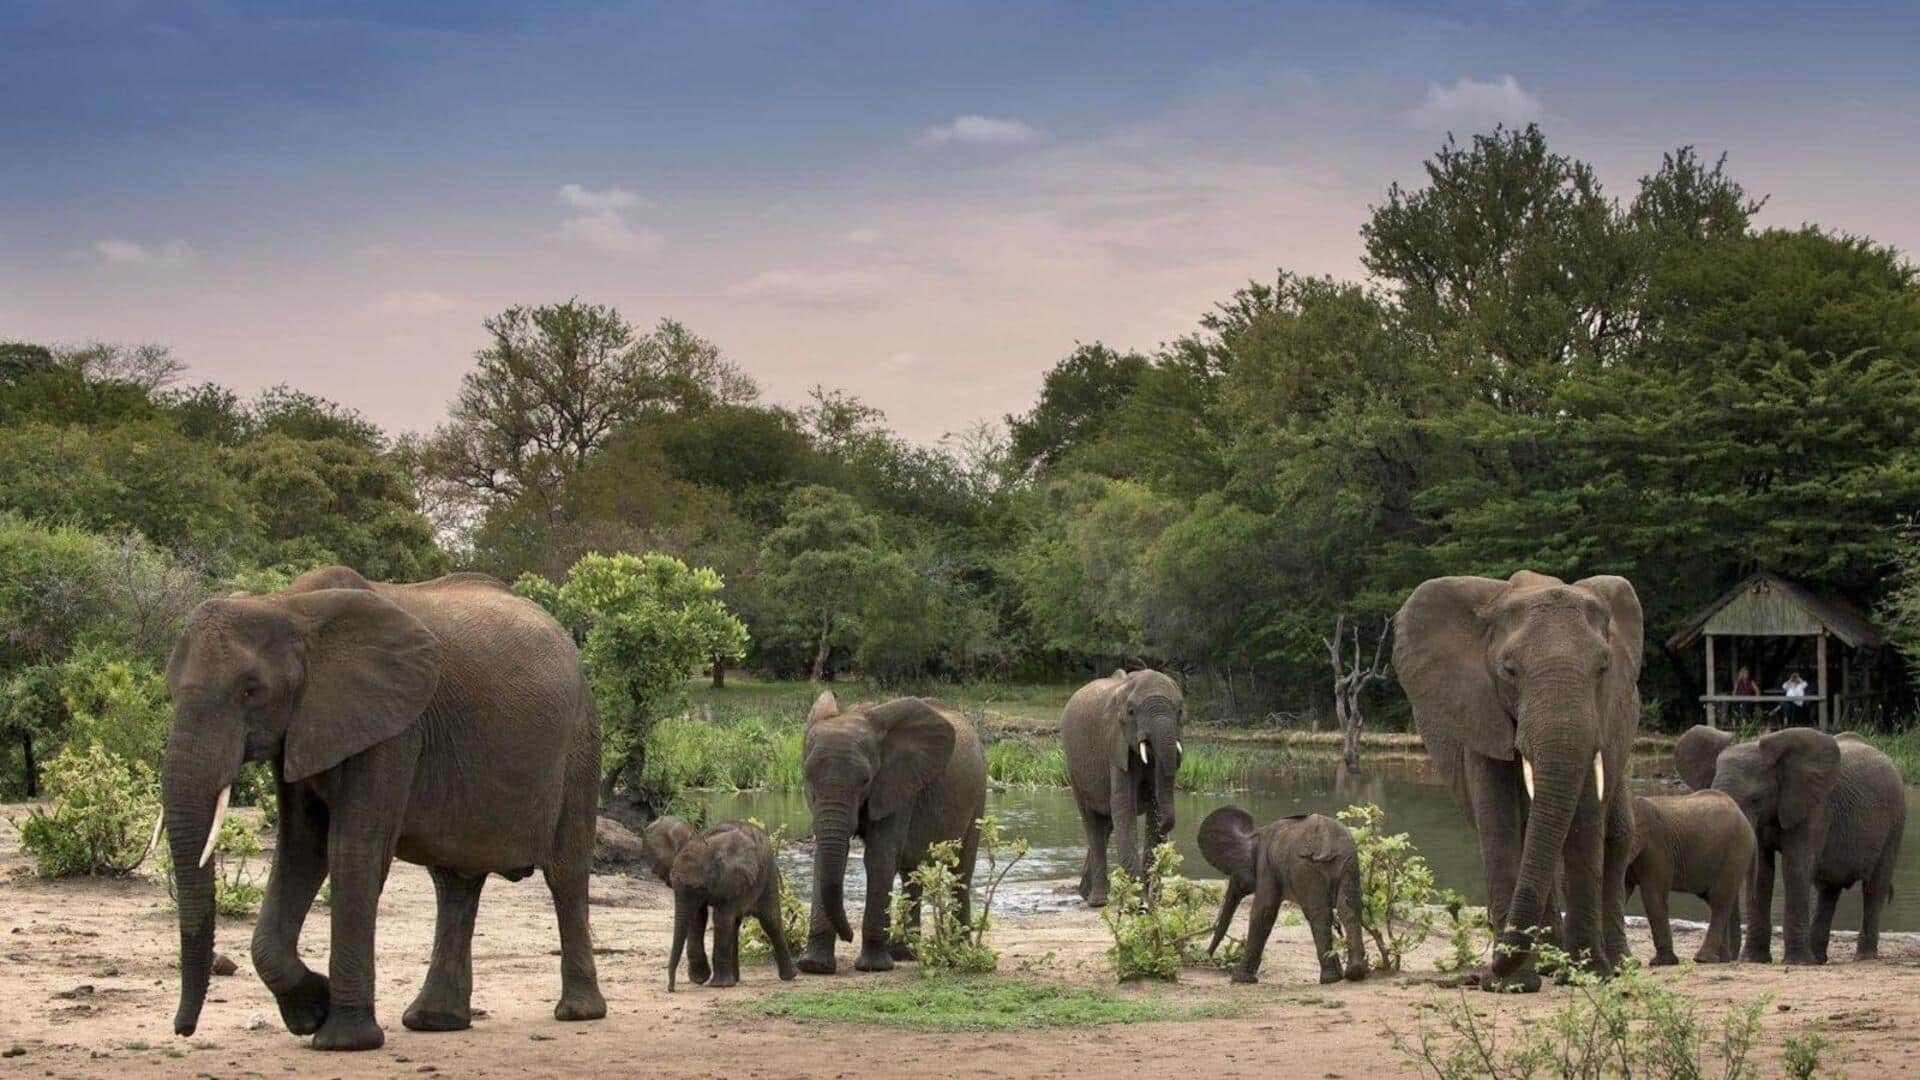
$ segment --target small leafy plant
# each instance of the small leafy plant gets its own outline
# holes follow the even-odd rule
[[[1431,936],[1435,921],[1435,904],[1441,900],[1430,867],[1406,833],[1387,833],[1385,812],[1375,804],[1353,805],[1336,815],[1349,828],[1360,854],[1362,894],[1361,921],[1377,953],[1377,969],[1399,972],[1405,956]]]
[[[997,818],[990,814],[978,820],[978,857],[984,861],[984,869],[976,868],[975,881],[985,886],[973,889],[974,909],[969,920],[961,918],[959,842],[943,841],[932,845],[928,859],[908,875],[913,889],[896,890],[890,911],[892,938],[913,947],[922,975],[990,972],[996,969],[1000,954],[985,943],[995,894],[1014,865],[1027,854],[1030,845],[1024,837],[1009,841],[1002,836]],[[924,906],[921,923],[913,924],[914,892]]]
[[[1225,889],[1222,885],[1189,880],[1176,874],[1182,859],[1170,841],[1155,848],[1144,882],[1135,880],[1122,869],[1114,869],[1108,904],[1101,915],[1115,941],[1108,952],[1120,981],[1147,979],[1175,981],[1182,965],[1228,966],[1239,961],[1244,943],[1231,938],[1210,957],[1204,948]]]
[[[264,895],[264,887],[255,878],[251,861],[263,851],[256,830],[248,827],[238,815],[229,815],[222,823],[214,847],[214,905],[219,914],[234,917],[246,916],[256,912]],[[178,906],[170,853],[163,845],[157,851],[156,863],[168,883],[169,901]],[[330,904],[330,878],[322,887]]]
[[[1440,890],[1437,895],[1448,921],[1448,951],[1435,961],[1436,968],[1443,972],[1457,972],[1476,967],[1481,963],[1486,942],[1491,940],[1491,930],[1487,909],[1483,907],[1468,907],[1463,896],[1454,890]]]
[[[53,801],[51,809],[32,808],[20,826],[22,846],[34,859],[37,873],[48,878],[79,876],[126,876],[144,860],[158,811],[157,790],[153,772],[141,762],[120,758],[93,742],[84,751],[69,745],[46,765],[45,786]]]

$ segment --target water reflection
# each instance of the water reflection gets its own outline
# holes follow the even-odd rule
[[[1274,762],[1254,773],[1251,790],[1219,795],[1180,794],[1177,804],[1176,846],[1184,858],[1183,872],[1194,877],[1219,877],[1203,860],[1194,839],[1198,824],[1213,808],[1230,803],[1246,808],[1259,822],[1304,811],[1331,814],[1351,804],[1373,802],[1385,809],[1390,829],[1408,832],[1431,865],[1438,886],[1460,891],[1476,903],[1485,903],[1478,844],[1450,790],[1423,761],[1379,762],[1358,778],[1345,776],[1334,760],[1288,759]],[[989,810],[1000,819],[1004,834],[1028,838],[1031,853],[1011,872],[1000,905],[1007,910],[1034,911],[1078,904],[1078,898],[1036,883],[1078,878],[1085,846],[1070,791],[1049,789],[1009,789],[989,794]],[[797,794],[749,792],[713,795],[708,805],[712,820],[755,817],[770,827],[784,826],[789,836],[806,837],[810,823],[803,797]],[[1920,862],[1902,859],[1886,913],[1884,930],[1920,930]],[[811,853],[802,845],[783,855],[795,888],[810,896]],[[1834,922],[1837,929],[1857,929],[1861,908],[1858,888],[1845,893]],[[1690,896],[1674,896],[1670,905],[1675,918],[1706,920],[1706,903]],[[865,894],[860,859],[849,859],[848,899],[853,902]],[[1920,813],[1920,793],[1908,788],[1909,815]],[[1663,791],[1658,781],[1635,781],[1646,795]],[[1784,897],[1776,887],[1776,927]],[[1641,913],[1637,896],[1630,910]]]

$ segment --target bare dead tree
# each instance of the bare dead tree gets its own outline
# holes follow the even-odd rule
[[[1382,620],[1376,638],[1371,661],[1364,663],[1360,621],[1356,619],[1349,630],[1345,614],[1337,617],[1333,635],[1322,639],[1329,651],[1332,674],[1336,717],[1344,736],[1343,762],[1346,773],[1359,773],[1359,741],[1364,722],[1361,702],[1365,689],[1373,683],[1384,680],[1389,673],[1391,660],[1385,650],[1391,629],[1391,620]],[[1351,660],[1344,654],[1350,643]]]

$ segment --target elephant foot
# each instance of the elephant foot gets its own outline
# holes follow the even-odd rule
[[[1650,962],[1649,966],[1654,967],[1676,966],[1679,962],[1677,955],[1671,952],[1657,952]]]
[[[703,955],[702,957],[690,957],[688,963],[688,979],[695,984],[704,984],[708,982],[712,974],[711,965]]]
[[[812,975],[834,975],[837,970],[837,961],[832,951],[822,954],[809,952],[801,955],[796,965],[800,972]]]
[[[914,950],[910,945],[896,941],[888,946],[889,955],[895,962],[917,962],[917,956]]]
[[[1741,961],[1749,963],[1769,964],[1773,962],[1771,951],[1748,947],[1742,950],[1740,957]]]
[[[1351,964],[1345,969],[1344,976],[1347,981],[1363,981],[1369,973],[1369,964],[1363,963]]]
[[[330,1005],[330,985],[327,976],[308,970],[292,990],[274,995],[287,1030],[293,1034],[302,1036],[311,1035],[318,1031],[328,1018]]]
[[[568,1022],[604,1019],[607,1013],[607,1007],[604,999],[597,987],[590,985],[584,988],[563,991],[561,999],[555,1004],[554,1015],[556,1020]]]
[[[1863,961],[1872,961],[1878,959],[1877,947],[1860,947],[1856,949],[1855,958],[1856,962]]]
[[[882,972],[892,970],[894,966],[894,960],[886,946],[869,945],[864,947],[856,959],[855,964],[856,970],[864,972]]]
[[[403,1025],[409,1030],[420,1032],[445,1032],[465,1030],[471,1027],[471,1014],[465,1010],[439,1009],[423,1007],[416,1004],[403,1014]]]
[[[1104,890],[1097,890],[1089,895],[1085,896],[1085,901],[1088,906],[1092,908],[1102,908],[1108,905],[1108,893]]]
[[[739,981],[736,974],[715,972],[704,984],[711,989],[723,989],[737,986]]]
[[[1325,985],[1342,981],[1344,977],[1342,970],[1337,967],[1328,968],[1323,966],[1319,976],[1319,984]]]
[[[339,1007],[331,1010],[326,1020],[314,1035],[311,1044],[313,1049],[324,1051],[361,1051],[379,1049],[384,1043],[384,1033],[375,1020],[372,1009],[363,1007]]]
[[[781,981],[791,981],[796,978],[797,968],[790,962],[779,967],[778,972],[778,976]]]
[[[1243,969],[1235,969],[1230,976],[1230,982],[1237,984],[1254,984],[1258,983],[1257,973]]]

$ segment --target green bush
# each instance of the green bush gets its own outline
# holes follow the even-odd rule
[[[1485,947],[1491,940],[1491,929],[1488,912],[1485,907],[1468,907],[1463,896],[1454,890],[1442,890],[1437,894],[1448,921],[1448,948],[1446,953],[1436,960],[1436,967],[1443,972],[1461,971],[1478,966],[1481,962]]]
[[[1069,781],[1063,748],[1056,739],[1044,743],[1022,736],[1011,736],[996,739],[986,745],[985,750],[989,779],[996,783],[1016,787],[1066,787]]]
[[[1362,895],[1361,920],[1377,954],[1376,969],[1399,972],[1404,957],[1428,938],[1435,924],[1435,908],[1444,898],[1435,887],[1431,870],[1406,833],[1387,834],[1385,812],[1375,804],[1354,805],[1336,814],[1352,833],[1360,855]]]
[[[172,718],[172,704],[165,680],[157,666],[144,660],[129,659],[110,647],[90,645],[61,665],[59,676],[60,696],[71,719],[70,738],[75,745],[97,744],[115,757],[158,769]]]
[[[1224,884],[1192,881],[1176,874],[1182,860],[1171,841],[1156,846],[1144,883],[1133,879],[1122,867],[1113,869],[1108,906],[1100,913],[1115,941],[1107,952],[1121,981],[1144,979],[1176,981],[1181,965],[1228,966],[1240,960],[1244,942],[1231,938],[1210,956],[1204,949],[1224,894]]]
[[[46,766],[46,788],[53,801],[51,809],[33,808],[20,826],[23,847],[34,860],[37,873],[48,878],[79,876],[126,876],[143,861],[158,813],[157,787],[153,771],[140,762],[120,759],[95,743],[83,751],[71,746],[63,750]]]
[[[999,953],[985,944],[994,896],[1013,866],[1029,852],[1027,839],[1003,839],[997,818],[989,814],[979,820],[978,860],[984,860],[984,872],[977,866],[973,878],[971,919],[962,919],[958,894],[960,883],[960,843],[942,840],[931,847],[928,859],[908,875],[924,906],[920,923],[911,923],[915,901],[906,888],[895,891],[890,912],[892,938],[913,948],[922,975],[930,976],[954,973],[984,973],[996,970]]]
[[[1697,1001],[1645,975],[1631,959],[1610,981],[1584,971],[1551,946],[1540,946],[1541,962],[1565,971],[1569,992],[1563,1005],[1546,1017],[1503,1023],[1501,1016],[1483,1017],[1464,991],[1452,999],[1428,1004],[1418,1030],[1411,1034],[1390,1029],[1394,1043],[1418,1073],[1444,1080],[1527,1078],[1537,1076],[1592,1078],[1611,1076],[1741,1080],[1758,1074],[1750,1058],[1770,995],[1728,1008],[1715,1023],[1701,1017]],[[1789,1039],[1789,1068],[1795,1060],[1817,1063],[1820,1036],[1815,1031],[1798,1044]]]

